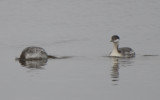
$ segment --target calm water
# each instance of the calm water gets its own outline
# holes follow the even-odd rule
[[[159,68],[160,60],[160,49],[159,45],[160,39],[160,16],[160,0],[154,0],[95,0],[49,0],[45,1],[39,0],[1,0],[0,3],[0,55],[1,68],[0,73],[0,99],[5,100],[53,100],[112,100],[156,100],[160,98],[160,85],[160,66]],[[28,46],[39,46],[44,48],[48,54],[60,57],[65,56],[71,56],[71,58],[65,59],[50,59],[46,61],[36,62],[24,62],[30,66],[24,66],[14,59],[20,56],[22,50]],[[120,46],[131,46],[136,52],[136,57],[128,59],[120,58],[112,58],[107,56],[112,49],[112,43],[110,43],[110,37],[115,34],[120,35]],[[157,55],[155,56],[144,56],[146,55]],[[38,64],[44,66],[38,67]],[[36,69],[32,67],[36,65]]]

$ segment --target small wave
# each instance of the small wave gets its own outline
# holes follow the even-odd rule
[[[158,55],[142,55],[145,56],[160,56]]]

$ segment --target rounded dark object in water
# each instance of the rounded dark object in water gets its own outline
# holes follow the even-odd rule
[[[38,60],[52,58],[56,58],[56,57],[48,55],[44,49],[40,47],[36,47],[32,46],[33,47],[28,47],[23,50],[21,54],[19,59],[24,60]]]

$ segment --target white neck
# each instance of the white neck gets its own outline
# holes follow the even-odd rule
[[[118,48],[119,44],[118,42],[114,42],[116,43],[112,43],[114,44],[113,49],[110,55],[111,56],[120,56],[122,55],[118,52]]]

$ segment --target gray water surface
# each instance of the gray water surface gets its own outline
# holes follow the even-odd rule
[[[160,39],[160,13],[160,0],[80,0],[48,0],[44,1],[40,0],[0,0],[0,7],[0,60],[1,64],[0,77],[0,99],[5,100],[86,100],[158,100],[160,97],[160,76],[160,58],[159,53],[160,49],[159,45]],[[45,49],[48,54],[60,57],[68,56],[72,58],[62,59],[48,59],[47,61],[33,62],[27,62],[30,66],[25,66],[14,59],[20,56],[22,50],[29,46],[39,46]],[[133,48],[136,53],[136,57],[132,58],[117,58],[107,57],[112,49],[112,43],[110,43],[110,37],[115,34],[120,35],[120,47],[128,46]]]

